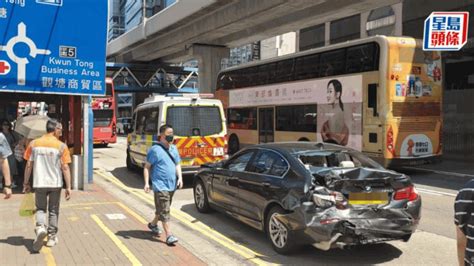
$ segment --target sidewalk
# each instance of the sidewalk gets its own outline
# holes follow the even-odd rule
[[[108,265],[112,264],[139,265],[205,265],[202,261],[179,244],[174,247],[168,247],[164,242],[164,235],[159,238],[153,237],[147,228],[147,220],[96,185],[91,185],[90,190],[85,192],[79,191],[74,191],[71,200],[67,202],[62,198],[59,223],[59,244],[52,248],[43,247],[40,253],[36,254],[32,252],[32,245],[34,237],[34,217],[20,217],[18,211],[23,194],[16,194],[9,200],[0,199],[0,265],[48,265],[97,264]]]
[[[444,160],[439,163],[431,164],[416,166],[408,166],[402,168],[433,173],[441,174],[455,177],[459,177],[469,179],[474,178],[474,163],[470,162],[450,160]]]

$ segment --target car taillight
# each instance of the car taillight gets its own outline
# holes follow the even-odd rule
[[[387,149],[394,157],[395,155],[394,141],[393,134],[393,130],[390,126],[387,132]]]
[[[418,199],[419,196],[414,186],[410,186],[398,190],[397,189],[393,197],[395,201],[396,200],[404,200],[413,201],[417,199]]]

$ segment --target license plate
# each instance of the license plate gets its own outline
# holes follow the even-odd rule
[[[100,132],[104,133],[108,133],[112,131],[111,130],[110,128],[102,128],[101,127]]]
[[[214,148],[213,151],[213,156],[223,156],[224,154],[224,148],[222,147],[217,147],[219,148]]]
[[[371,192],[367,193],[349,193],[349,204],[356,205],[363,205],[380,204],[384,204],[388,203],[388,193],[386,192]]]

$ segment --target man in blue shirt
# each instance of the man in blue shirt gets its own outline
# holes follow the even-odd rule
[[[153,221],[148,224],[149,229],[153,232],[159,235],[161,231],[157,224],[160,220],[166,233],[166,242],[169,246],[175,244],[178,240],[171,232],[169,224],[170,216],[170,207],[175,190],[183,186],[181,166],[180,165],[181,158],[175,145],[173,145],[173,128],[169,125],[164,125],[159,128],[160,138],[160,142],[149,149],[147,156],[147,161],[144,168],[144,180],[145,184],[144,189],[147,194],[150,191],[149,180],[151,174],[152,187],[154,194],[156,212]]]

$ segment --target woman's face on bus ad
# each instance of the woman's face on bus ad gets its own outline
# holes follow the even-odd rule
[[[327,88],[327,99],[328,103],[333,104],[335,104],[339,97],[340,96],[338,92],[337,94],[334,88],[334,85],[331,83],[330,83]]]

